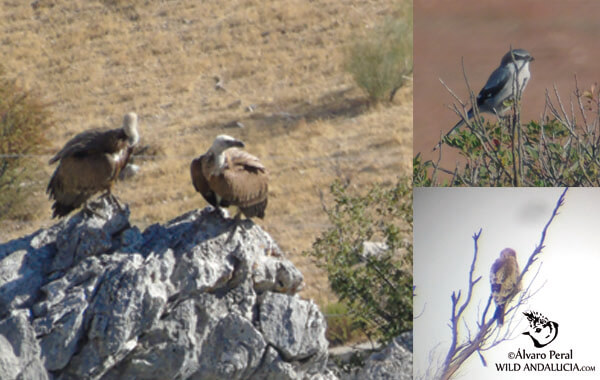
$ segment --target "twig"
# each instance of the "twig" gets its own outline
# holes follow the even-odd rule
[[[522,292],[516,291],[508,297],[506,305],[510,304],[515,297],[519,295],[516,304],[504,311],[508,322],[501,327],[497,324],[494,316],[487,318],[492,300],[491,293],[488,298],[486,306],[479,320],[476,324],[477,330],[473,333],[464,319],[464,313],[471,304],[474,287],[481,280],[481,276],[475,278],[475,266],[479,251],[478,242],[482,232],[481,228],[473,237],[474,243],[473,259],[468,274],[468,287],[466,299],[461,303],[462,290],[452,292],[451,299],[451,314],[449,327],[451,328],[452,340],[444,361],[440,369],[438,378],[442,380],[451,379],[461,366],[473,353],[477,352],[482,362],[487,363],[481,353],[498,345],[502,342],[510,339],[515,330],[514,322],[517,314],[517,310],[536,294],[543,286],[533,291],[532,287],[541,269],[541,265]],[[543,228],[539,242],[528,259],[527,263],[518,277],[518,283],[520,283],[533,264],[537,261],[543,249],[548,230],[558,213],[560,208],[564,203],[565,196],[568,189],[565,189],[560,196],[547,223]],[[459,324],[464,324],[467,332],[466,338],[461,338],[458,329]]]

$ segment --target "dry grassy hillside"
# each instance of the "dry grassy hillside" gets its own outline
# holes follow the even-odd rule
[[[278,0],[266,2],[255,0],[213,1],[63,0],[0,0],[0,60],[8,77],[40,95],[52,110],[56,127],[46,133],[53,148],[38,160],[43,171],[31,187],[36,199],[31,204],[31,220],[0,223],[0,241],[5,241],[54,223],[44,189],[54,168],[46,165],[49,155],[59,149],[74,134],[90,127],[118,127],[125,113],[133,110],[139,114],[142,143],[150,145],[155,158],[137,159],[142,168],[137,178],[118,184],[114,193],[131,206],[131,221],[142,229],[151,223],[164,222],[184,212],[205,206],[204,200],[194,190],[189,179],[189,162],[207,149],[216,135],[226,133],[245,140],[249,152],[259,156],[271,172],[270,198],[265,221],[257,220],[282,246],[305,275],[307,284],[304,295],[322,303],[328,299],[326,280],[301,253],[328,224],[318,196],[337,176],[345,179],[358,188],[375,181],[393,182],[398,175],[410,173],[412,150],[412,88],[402,89],[391,106],[367,108],[363,96],[342,68],[343,49],[355,34],[359,35],[380,22],[394,10],[392,1]],[[215,89],[215,76],[222,79],[224,90]]]

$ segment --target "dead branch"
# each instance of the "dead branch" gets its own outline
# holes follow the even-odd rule
[[[482,233],[481,229],[473,235],[474,245],[473,259],[469,270],[467,294],[465,301],[461,303],[462,290],[454,291],[451,296],[452,301],[450,322],[449,326],[452,334],[452,340],[444,361],[440,369],[438,379],[445,380],[451,379],[463,364],[473,353],[477,352],[484,366],[486,362],[482,353],[511,338],[515,332],[516,324],[515,319],[518,310],[530,300],[544,285],[536,289],[532,287],[539,273],[541,266],[527,283],[525,290],[517,291],[508,298],[507,305],[516,300],[515,304],[508,308],[505,312],[507,322],[503,326],[498,326],[493,315],[488,318],[488,314],[492,301],[492,294],[488,298],[487,303],[476,324],[476,329],[466,323],[464,316],[465,311],[472,306],[474,300],[472,297],[474,288],[480,281],[482,277],[475,275],[475,265],[478,257],[479,249],[478,241]],[[567,189],[565,189],[559,198],[548,221],[543,228],[539,242],[529,257],[527,263],[520,274],[518,281],[522,281],[542,252],[549,227],[559,213],[559,209],[563,205]],[[461,336],[458,326],[464,324],[467,332],[466,337]]]

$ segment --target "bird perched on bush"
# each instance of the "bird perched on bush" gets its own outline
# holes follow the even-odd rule
[[[496,113],[501,116],[508,111],[514,98],[516,91],[523,92],[530,78],[529,63],[534,59],[528,51],[523,49],[512,49],[503,56],[499,67],[495,69],[488,79],[486,83],[477,96],[476,101],[479,112],[486,113]],[[461,120],[444,136],[449,136],[454,130],[462,126],[466,120]],[[467,119],[470,119],[475,115],[472,107],[467,113]],[[441,142],[433,149],[435,150],[440,146]],[[517,88],[514,87],[518,84]]]

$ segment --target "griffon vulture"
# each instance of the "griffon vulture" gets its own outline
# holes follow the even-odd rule
[[[247,218],[256,217],[263,218],[267,204],[268,186],[268,173],[266,169],[260,162],[258,158],[240,149],[244,147],[243,142],[226,135],[219,135],[206,153],[193,160],[191,164],[191,175],[193,184],[197,192],[201,193],[205,200],[218,210],[222,207],[237,206],[239,211],[236,215],[237,220],[242,212]]]
[[[83,204],[93,195],[98,192],[103,191],[118,203],[111,192],[113,183],[117,178],[121,169],[125,167],[135,145],[139,140],[139,135],[137,129],[137,113],[130,112],[124,116],[123,124],[121,128],[109,130],[95,129],[82,132],[71,139],[65,145],[54,157],[49,160],[49,164],[61,161],[51,178],[47,188],[49,198],[54,200],[52,217],[61,217],[66,215]]]

